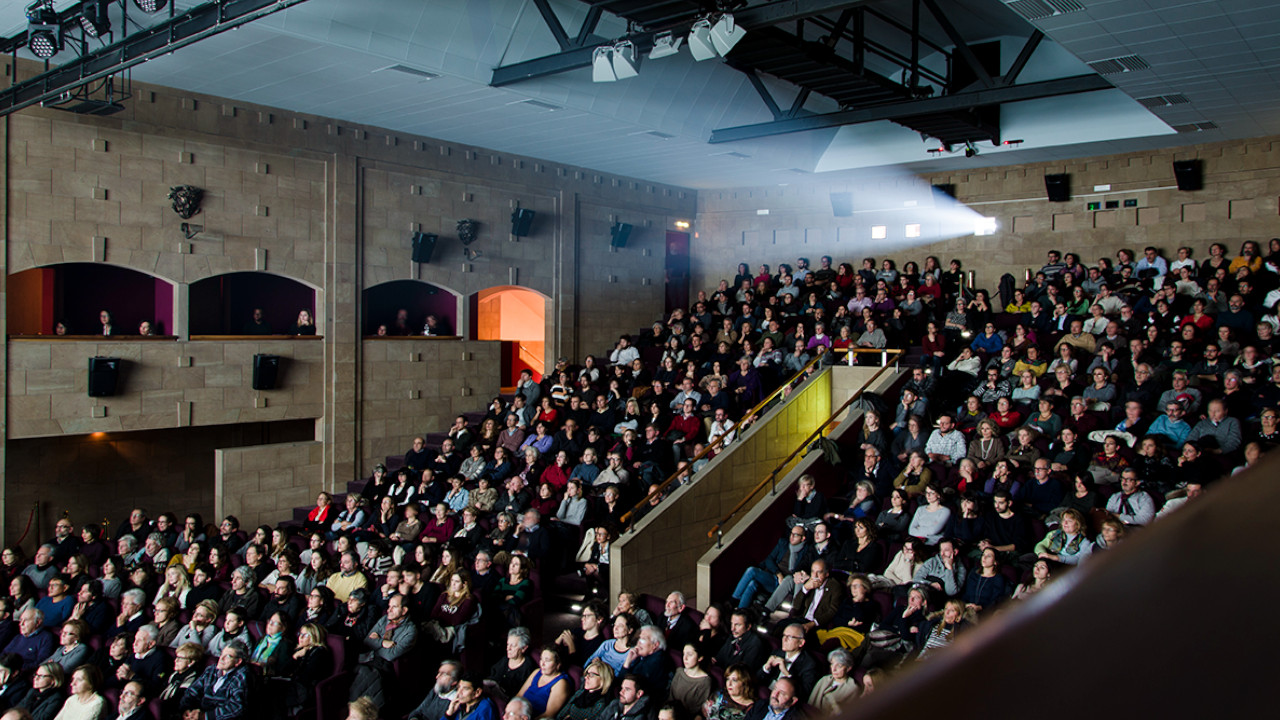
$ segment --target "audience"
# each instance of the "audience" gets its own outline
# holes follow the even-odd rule
[[[845,713],[902,663],[929,656],[1006,603],[1020,601],[1189,502],[1193,503],[1280,441],[1276,418],[1280,395],[1278,239],[1263,263],[1256,247],[1232,260],[1221,245],[1199,266],[1185,247],[1171,264],[1153,247],[1085,267],[1074,253],[1053,252],[1026,285],[1002,281],[998,300],[966,283],[960,263],[861,261],[862,271],[824,256],[814,271],[806,258],[752,275],[745,263],[713,292],[577,367],[564,358],[544,378],[524,370],[513,401],[495,398],[477,427],[458,415],[437,448],[418,436],[399,467],[378,467],[373,481],[340,502],[323,492],[301,526],[259,527],[251,539],[233,516],[205,527],[200,516],[134,511],[110,533],[63,518],[29,562],[16,546],[0,555],[9,594],[0,598],[0,709],[21,708],[36,717],[152,717],[252,718],[284,717],[306,710],[345,653],[352,713],[432,720],[687,718],[750,720]],[[787,521],[769,532],[730,596],[703,599],[704,617],[676,591],[652,605],[609,584],[609,556],[625,513],[662,505],[666,479],[697,483],[704,462],[741,436],[758,401],[806,376],[812,363],[845,362],[848,349],[889,347],[905,350],[910,377],[839,444],[844,455],[863,458],[838,478],[809,474],[797,485]],[[543,597],[576,584],[589,596],[576,626],[542,647]],[[438,667],[434,685],[424,691],[411,680]],[[612,617],[602,600],[618,593]]]

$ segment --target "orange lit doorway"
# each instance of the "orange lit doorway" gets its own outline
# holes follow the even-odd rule
[[[547,298],[539,292],[516,286],[500,286],[480,291],[474,297],[474,337],[479,340],[494,340],[502,342],[502,357],[501,380],[503,387],[514,387],[522,370],[529,368],[533,373],[535,381],[540,381],[545,368],[545,349]]]

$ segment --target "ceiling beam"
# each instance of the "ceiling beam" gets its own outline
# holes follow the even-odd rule
[[[1000,84],[1006,86],[1012,86],[1044,38],[1044,34],[1039,29],[1035,29],[1029,37],[1008,71],[1001,79]]]
[[[56,99],[89,83],[110,76],[154,58],[306,1],[302,0],[213,0],[132,34],[117,42],[81,56],[26,80],[17,82],[0,90],[0,118],[30,106]]]
[[[715,144],[767,137],[799,132],[930,114],[952,112],[969,108],[1109,89],[1114,86],[1098,75],[1080,75],[1065,78],[1005,87],[979,89],[946,96],[892,103],[870,107],[714,130],[708,143]]]
[[[872,0],[777,0],[733,13],[736,24],[749,29],[780,24],[835,11],[841,11],[868,3]],[[555,54],[501,66],[495,68],[489,84],[493,87],[503,87],[524,81],[590,67],[595,44],[590,47],[571,48]],[[630,33],[625,39],[629,40],[635,45],[637,53],[646,52],[652,48],[655,32]],[[600,38],[599,43],[609,42]]]

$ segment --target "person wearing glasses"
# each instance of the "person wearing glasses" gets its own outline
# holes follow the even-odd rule
[[[78,536],[71,521],[66,518],[62,518],[55,524],[55,536],[45,543],[52,548],[53,562],[60,567],[64,566],[69,559],[79,552],[82,546],[81,540]]]
[[[797,622],[784,626],[780,648],[772,653],[763,665],[762,673],[771,682],[784,677],[794,684],[794,695],[801,697],[808,697],[818,679],[818,668],[815,660],[803,650],[806,641],[804,624]]]
[[[51,718],[63,707],[65,695],[62,690],[65,676],[62,666],[55,662],[45,662],[38,667],[32,677],[30,690],[12,707],[27,710],[33,718]]]

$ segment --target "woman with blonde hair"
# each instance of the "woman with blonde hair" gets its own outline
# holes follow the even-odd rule
[[[594,720],[612,702],[611,689],[615,678],[613,668],[598,658],[589,662],[584,669],[582,676],[582,685],[556,715],[556,720]]]
[[[952,642],[956,634],[969,628],[972,624],[966,617],[966,609],[965,604],[962,600],[954,598],[947,600],[942,611],[930,615],[931,624],[927,630],[921,632],[916,640],[919,644],[919,653],[916,659],[922,659]]]

